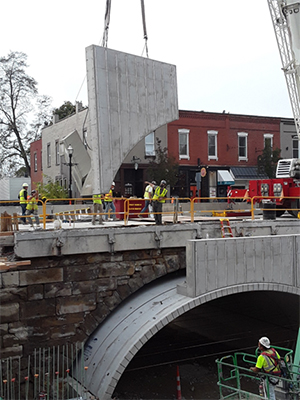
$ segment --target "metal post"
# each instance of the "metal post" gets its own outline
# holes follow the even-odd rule
[[[72,196],[72,154],[73,153],[69,152],[69,197],[71,200]]]

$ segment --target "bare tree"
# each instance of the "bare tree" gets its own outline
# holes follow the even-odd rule
[[[30,168],[29,155],[31,142],[38,139],[43,125],[50,120],[50,99],[45,96],[39,96],[37,89],[37,82],[26,73],[27,63],[27,55],[20,52],[10,52],[7,57],[0,58],[0,155],[1,175],[14,175],[18,169],[25,167],[28,177],[30,174]]]

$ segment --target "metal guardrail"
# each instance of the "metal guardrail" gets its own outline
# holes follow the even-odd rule
[[[279,209],[261,206],[264,200],[278,200],[278,197],[270,197],[256,196],[246,201],[243,197],[238,198],[218,197],[211,198],[207,197],[184,198],[172,197],[167,199],[162,214],[165,216],[172,216],[172,221],[167,221],[177,223],[180,219],[189,222],[194,222],[197,217],[212,217],[249,216],[253,220],[259,214],[266,212],[279,211]],[[103,218],[108,213],[93,213],[93,207],[92,198],[74,198],[70,199],[48,199],[45,201],[38,200],[39,210],[39,216],[44,230],[47,226],[47,222],[57,219],[70,224],[83,220],[88,219],[95,215]],[[124,221],[124,225],[127,225],[129,220],[136,218],[143,207],[144,203],[144,199],[136,198],[113,198],[118,206],[115,213],[117,218]],[[15,208],[16,212],[11,215],[7,213],[1,213],[1,231],[11,231],[18,230],[18,226],[21,218],[25,218],[20,213],[19,206],[16,206],[19,202],[15,200],[9,201],[0,201],[0,208],[3,203],[6,207],[12,204]],[[293,211],[300,218],[300,214],[298,208],[290,208],[286,211]],[[282,197],[281,199],[295,200],[300,201],[300,197]],[[67,208],[62,210],[55,210],[58,206]],[[248,207],[242,206],[248,203]],[[52,208],[49,213],[49,206]],[[152,210],[151,214],[155,214]]]
[[[257,375],[250,371],[250,367],[255,366],[259,353],[257,348],[255,355],[241,352],[237,352],[231,355],[226,356],[216,360],[218,372],[218,383],[220,394],[220,399],[269,399],[269,385],[268,374],[262,372]],[[282,347],[272,346],[278,351],[285,365],[284,374],[280,377],[275,391],[283,393],[284,397],[297,400],[300,392],[300,377],[299,366],[296,366],[292,363],[293,351]],[[267,393],[265,398],[258,394],[259,381],[263,378],[266,385]]]

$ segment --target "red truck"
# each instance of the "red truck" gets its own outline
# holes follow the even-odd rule
[[[264,200],[268,200],[276,202],[276,216],[279,217],[287,210],[292,216],[297,217],[300,210],[300,159],[284,159],[278,161],[276,172],[276,178],[272,179],[265,179],[249,181],[249,189],[234,189],[234,187],[229,188],[228,192],[228,196],[230,199],[239,198],[249,202],[255,196],[254,203],[260,203]]]

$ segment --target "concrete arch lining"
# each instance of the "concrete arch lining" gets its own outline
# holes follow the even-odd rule
[[[157,282],[153,285],[144,287],[122,304],[104,321],[90,338],[85,347],[84,358],[84,364],[87,368],[85,379],[85,385],[89,392],[103,400],[110,399],[119,380],[127,365],[142,346],[161,329],[182,314],[199,305],[223,296],[247,291],[274,290],[296,294],[300,295],[300,289],[291,286],[269,283],[255,283],[236,285],[216,290],[194,298],[188,297],[177,293],[177,285],[182,284],[184,278],[181,276]]]

